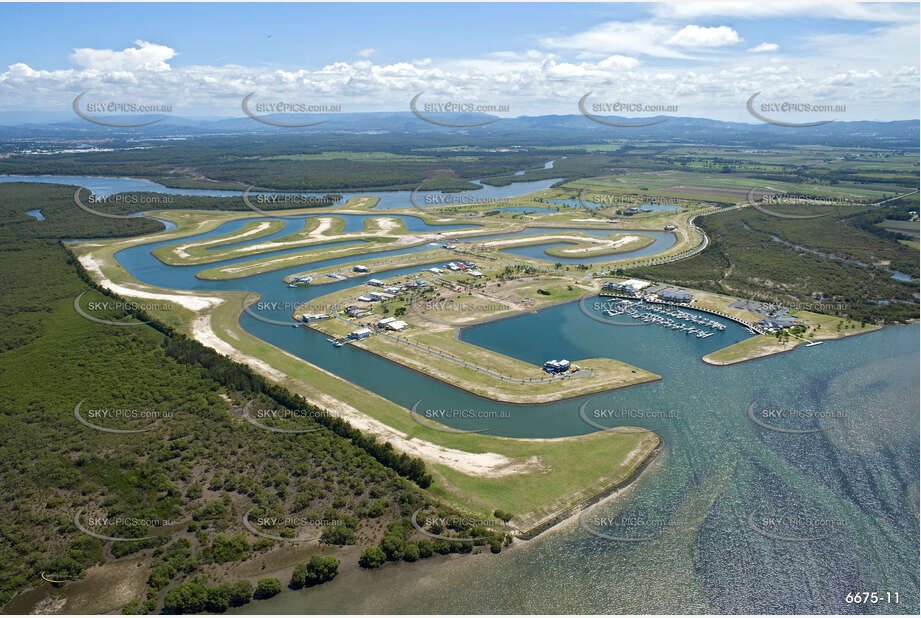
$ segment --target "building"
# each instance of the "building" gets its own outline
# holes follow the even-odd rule
[[[543,366],[543,370],[548,373],[563,373],[569,370],[571,365],[570,361],[564,359],[559,361],[555,360],[546,361]]]
[[[369,328],[362,328],[352,332],[348,335],[348,339],[354,340],[358,340],[366,338],[371,336],[372,332]]]
[[[382,328],[386,327],[389,324],[398,320],[394,317],[386,317],[388,318],[384,318],[377,322],[377,327]]]
[[[642,290],[650,286],[650,282],[634,279],[630,279],[623,282],[605,282],[603,285],[603,290],[631,296],[637,296],[640,292]]]
[[[353,272],[356,272],[365,273],[369,272],[369,268],[365,266],[361,265],[357,265],[352,268]]]
[[[374,299],[369,295],[360,295],[362,296],[358,296],[356,300],[363,302],[373,302]]]
[[[403,291],[403,287],[401,286],[392,286],[391,287],[387,287],[384,291],[390,294],[395,295],[399,294]]]
[[[382,287],[384,286],[384,282],[378,279],[369,279],[366,284],[377,287]]]
[[[428,269],[429,272],[431,272],[435,274],[441,274],[444,272],[441,268],[433,267]]]
[[[392,331],[401,331],[405,329],[408,325],[405,321],[397,320],[393,320],[385,325],[384,327]]]
[[[693,299],[693,295],[689,293],[670,288],[669,289],[663,290],[657,293],[658,298],[666,302],[681,303],[690,303]]]
[[[468,274],[476,278],[484,277],[485,275],[480,271],[475,269],[471,269]]]
[[[672,225],[667,225],[663,227],[664,231],[674,231],[677,229],[676,226]]]
[[[755,323],[756,326],[768,332],[774,332],[790,328],[799,324],[797,319],[789,317],[768,317]]]
[[[350,305],[345,308],[345,313],[350,317],[356,318],[363,317],[370,314],[368,310],[355,305]]]
[[[302,314],[300,318],[302,322],[306,323],[310,323],[322,320],[328,319],[331,317],[329,314],[322,313],[318,314]]]

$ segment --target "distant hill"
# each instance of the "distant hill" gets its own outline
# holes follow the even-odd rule
[[[472,127],[448,127],[428,122],[407,111],[388,112],[264,115],[265,120],[289,123],[323,123],[306,127],[280,127],[259,122],[249,117],[221,118],[193,118],[167,114],[136,116],[98,117],[120,123],[158,120],[157,124],[128,128],[98,125],[67,113],[7,112],[0,114],[0,140],[133,138],[220,135],[274,134],[293,135],[375,134],[437,136],[443,139],[457,136],[459,142],[501,138],[511,144],[542,142],[554,140],[573,143],[627,137],[647,140],[680,141],[761,146],[785,144],[807,144],[915,147],[919,145],[919,119],[887,122],[861,121],[836,121],[821,126],[791,128],[756,122],[732,122],[692,117],[658,116],[641,120],[663,120],[658,124],[641,127],[613,127],[595,122],[579,114],[532,116],[502,118],[481,114],[426,114],[431,118],[447,123],[468,124],[493,120],[490,124]],[[603,116],[608,120],[627,123],[638,122],[636,117]]]

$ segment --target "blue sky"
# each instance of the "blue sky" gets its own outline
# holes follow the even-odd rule
[[[576,112],[574,101],[590,90],[602,101],[625,101],[678,106],[678,114],[744,120],[744,101],[757,90],[773,101],[825,102],[847,106],[847,120],[918,117],[918,5],[764,1],[748,3],[600,4],[0,4],[0,22],[7,25],[0,40],[0,110],[65,110],[80,91],[107,100],[168,103],[180,114],[240,115],[239,99],[252,91],[268,100],[341,105],[344,111],[406,110],[410,97],[423,90],[434,100],[509,105],[508,115]]]

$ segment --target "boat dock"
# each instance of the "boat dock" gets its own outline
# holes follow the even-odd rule
[[[636,300],[623,299],[611,309],[603,311],[607,316],[612,317],[624,315],[633,319],[694,335],[699,339],[703,339],[725,330],[726,326],[714,320],[677,309],[671,309],[649,305],[642,301]],[[706,330],[700,327],[706,327],[715,330]]]

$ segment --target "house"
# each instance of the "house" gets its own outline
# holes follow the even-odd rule
[[[389,324],[398,320],[394,317],[386,317],[388,318],[384,318],[377,322],[377,326],[380,328],[386,327]]]
[[[372,300],[377,301],[389,300],[389,299],[393,298],[393,295],[382,292],[370,292],[366,295],[372,299]]]
[[[677,229],[676,226],[672,225],[667,225],[663,227],[664,231],[674,231]]]
[[[441,268],[433,267],[428,269],[429,272],[431,272],[435,274],[441,274],[444,272]]]
[[[457,271],[461,270],[458,266],[453,263],[450,263],[445,266],[450,270],[453,271]]]
[[[675,289],[669,288],[670,289],[663,290],[657,293],[658,298],[666,302],[683,303],[689,303],[693,299],[693,295],[689,293],[680,291]]]
[[[383,287],[384,283],[383,281],[376,279],[368,279],[367,284],[372,286],[379,287]]]
[[[361,265],[357,265],[352,268],[353,272],[365,273],[369,272],[369,268],[365,266]]]
[[[331,316],[328,314],[323,313],[319,314],[302,314],[300,317],[301,321],[305,323],[310,323],[322,320],[329,319]]]
[[[472,270],[470,270],[468,274],[474,277],[478,278],[486,276],[480,271],[475,269]]]
[[[395,320],[386,324],[385,327],[386,328],[393,331],[401,331],[405,329],[408,325],[405,321],[399,320]]]
[[[352,332],[348,335],[348,339],[354,340],[358,340],[366,338],[370,336],[373,332],[368,328],[362,328]]]
[[[350,305],[345,308],[345,313],[350,317],[356,318],[359,317],[363,317],[371,313],[365,309],[355,305]]]
[[[374,299],[369,295],[360,295],[362,296],[358,296],[356,300],[363,302],[373,302]]]
[[[402,286],[393,286],[385,288],[385,292],[394,295],[400,294],[403,290]]]

